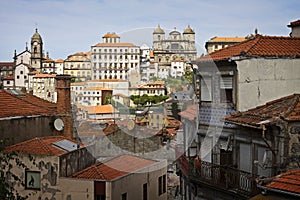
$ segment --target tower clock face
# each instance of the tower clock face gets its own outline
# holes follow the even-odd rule
[[[35,42],[32,44],[36,45],[39,43]]]

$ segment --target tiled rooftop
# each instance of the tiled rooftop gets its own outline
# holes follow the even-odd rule
[[[120,38],[116,33],[112,32],[113,33],[108,33],[103,36],[103,38]]]
[[[240,37],[214,37],[210,39],[209,42],[240,42],[246,40],[246,38]]]
[[[73,178],[89,179],[96,180],[103,180],[108,181],[120,178],[125,175],[136,172],[136,171],[150,166],[156,163],[158,161],[149,160],[135,156],[129,155],[121,155],[116,157],[102,161],[91,166],[81,171],[76,173],[71,176]]]
[[[86,106],[85,108],[89,114],[110,114],[118,111],[114,109],[112,105],[108,104],[109,105],[93,106]]]
[[[56,113],[56,104],[47,101],[34,96],[27,93],[15,92],[12,90],[4,91],[6,90],[0,90],[0,118],[11,117],[25,116],[40,115],[51,115]]]
[[[280,174],[273,179],[272,182],[266,185],[267,188],[272,188],[284,191],[300,194],[300,170],[298,169],[296,170],[288,171],[288,172]]]
[[[279,117],[287,121],[300,121],[300,94],[294,94],[289,96],[288,96],[269,102],[264,105],[254,108],[244,112],[239,112],[225,117],[225,121],[231,123],[239,125],[249,125],[259,127],[263,123],[275,123]]]
[[[56,155],[60,155],[69,152],[65,150],[53,145],[53,143],[58,142],[63,140],[67,140],[77,145],[77,142],[69,139],[62,136],[49,136],[47,137],[43,137],[35,138],[13,145],[5,148],[6,153],[7,152],[17,152],[34,155],[50,155],[48,156]]]
[[[14,62],[0,62],[0,67],[14,66]]]
[[[56,76],[56,74],[39,74],[41,73],[37,74],[33,77],[36,78],[55,78]]]
[[[185,118],[191,121],[194,121],[196,118],[198,114],[197,107],[197,105],[191,105],[189,106],[188,106],[186,110],[183,111],[178,113],[181,117]]]
[[[99,43],[94,46],[101,47],[137,47],[137,46],[131,43]]]
[[[227,60],[233,57],[239,57],[237,56],[246,57],[300,57],[300,38],[294,37],[288,37],[268,36],[256,35],[255,37],[228,47],[219,50],[202,57],[196,59],[196,62],[203,62],[214,61]]]
[[[107,90],[111,90],[113,89],[102,87],[98,87],[100,86],[96,87],[88,87],[83,89],[86,90],[100,90],[98,91]]]
[[[297,20],[292,22],[287,26],[289,27],[293,27],[300,26],[300,20]]]

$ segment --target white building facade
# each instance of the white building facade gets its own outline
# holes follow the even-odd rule
[[[91,47],[91,52],[92,74],[92,79],[117,79],[128,80],[129,74],[131,70],[138,71],[140,70],[140,51],[139,47],[131,43],[121,43],[120,38],[117,34],[113,33],[107,33],[102,37],[103,41]]]

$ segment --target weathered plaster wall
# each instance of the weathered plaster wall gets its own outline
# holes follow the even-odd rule
[[[50,136],[53,135],[54,126],[53,125],[55,118],[54,116],[42,116],[38,117],[25,117],[6,119],[0,120],[0,138],[3,139],[9,139],[8,143],[5,145],[9,145],[18,143],[36,137]]]
[[[20,160],[27,166],[28,170],[33,171],[40,171],[41,175],[41,185],[40,190],[25,189],[25,187],[21,185],[16,183],[12,178],[10,180],[15,184],[14,188],[23,196],[28,195],[28,200],[46,199],[51,200],[60,200],[56,197],[61,191],[58,185],[58,157],[54,156],[34,156],[34,160],[30,160],[28,156],[20,156]],[[13,171],[19,178],[25,182],[25,168],[17,167],[15,163],[11,163],[14,165]]]
[[[94,181],[92,180],[88,180],[69,178],[60,178],[59,181],[61,188],[61,189],[63,192],[60,196],[61,199],[64,200],[94,200]]]
[[[241,60],[243,61],[237,61],[238,85],[237,83],[238,90],[237,93],[237,110],[244,111],[257,106],[262,105],[269,101],[273,100],[296,93],[300,93],[300,59],[265,59],[261,58],[257,59],[253,58],[254,59]]]
[[[126,192],[127,194],[127,199],[142,199],[143,195],[143,184],[147,183],[148,199],[163,200],[167,200],[167,192],[161,195],[158,194],[158,176],[162,176],[167,174],[167,165],[166,161],[162,161],[140,171],[125,176],[115,181],[109,182],[111,183],[106,184],[106,193],[111,192],[111,194],[107,196],[106,200],[117,200],[121,199],[121,195]]]

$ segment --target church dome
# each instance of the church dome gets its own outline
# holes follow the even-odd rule
[[[160,34],[164,34],[165,32],[164,31],[160,26],[159,24],[158,26],[154,31],[153,33]]]
[[[32,39],[36,39],[41,40],[42,39],[39,33],[38,32],[37,28],[36,27],[36,32],[33,34]]]
[[[195,32],[191,29],[189,25],[188,26],[184,31],[183,34],[194,34]]]

